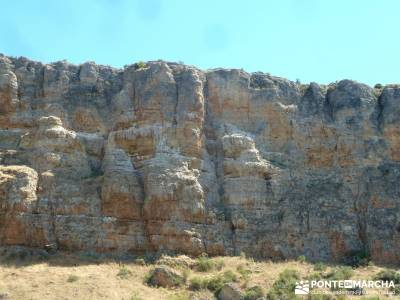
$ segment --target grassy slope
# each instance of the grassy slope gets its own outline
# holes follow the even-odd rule
[[[144,278],[154,265],[138,265],[133,261],[121,263],[115,260],[83,257],[76,254],[59,253],[43,260],[39,260],[30,258],[22,260],[18,258],[9,259],[5,261],[0,259],[0,299],[35,299],[39,300],[68,299],[128,299],[158,299],[188,299],[194,292],[190,291],[187,285],[176,290],[149,287],[143,283]],[[233,271],[240,279],[238,284],[243,287],[248,286],[259,285],[267,292],[283,270],[290,268],[298,271],[303,279],[315,272],[313,265],[306,262],[291,261],[281,262],[257,262],[241,257],[222,257],[225,266],[220,270],[212,270],[208,272],[198,272],[194,269],[189,271],[189,279],[198,276],[209,276],[229,270]],[[352,278],[359,279],[372,279],[383,267],[373,266],[355,268]],[[247,283],[238,271],[238,266],[249,270],[250,274]],[[122,268],[130,270],[126,276],[117,276]],[[206,291],[196,292],[196,293],[211,296],[210,292]],[[326,272],[335,268],[331,265]],[[354,297],[359,300],[362,297]],[[380,299],[388,299],[386,296]]]

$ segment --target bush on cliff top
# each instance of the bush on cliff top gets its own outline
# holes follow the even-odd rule
[[[147,66],[145,62],[141,61],[140,61],[134,64],[135,71],[136,70],[138,70],[146,68],[146,66]]]

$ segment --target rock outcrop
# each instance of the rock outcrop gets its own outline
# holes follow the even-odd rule
[[[58,249],[124,253],[171,252],[189,254],[236,255],[242,252],[258,258],[289,258],[304,255],[310,260],[341,261],[356,252],[367,252],[376,262],[400,264],[400,86],[390,85],[380,90],[347,79],[325,86],[314,83],[302,85],[267,74],[221,69],[202,71],[194,67],[160,61],[128,66],[121,70],[89,63],[78,66],[63,62],[44,64],[26,59],[0,56],[0,245],[17,245],[42,248],[53,243]]]
[[[185,283],[185,278],[180,274],[176,271],[166,266],[161,265],[154,268],[149,275],[148,279],[147,280],[147,284],[152,286],[163,287],[167,288],[170,287],[177,287]]]

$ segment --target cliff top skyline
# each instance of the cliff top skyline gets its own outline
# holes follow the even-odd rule
[[[333,2],[313,0],[303,1],[288,0],[282,1],[254,1],[250,3],[221,1],[214,3],[210,1],[195,2],[157,0],[145,1],[141,0],[125,1],[90,0],[83,3],[74,0],[62,3],[53,3],[48,0],[34,2],[24,1],[4,3],[2,7],[5,13],[0,21],[0,53],[15,56],[23,56],[48,63],[65,59],[75,64],[91,61],[119,68],[127,63],[153,60],[180,61],[201,69],[218,68],[242,68],[250,72],[260,71],[306,83],[312,81],[325,84],[346,78],[366,83],[373,86],[377,83],[385,84],[398,82],[397,72],[400,62],[396,60],[400,42],[394,38],[398,22],[396,16],[400,3],[390,0],[374,3],[370,1],[337,1]],[[381,47],[386,40],[389,45]]]

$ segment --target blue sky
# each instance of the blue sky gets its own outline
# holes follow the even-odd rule
[[[89,60],[118,67],[135,62],[160,59],[184,62],[204,69],[217,67],[242,68],[248,71],[262,71],[294,80],[299,79],[303,82],[316,81],[324,84],[346,78],[370,84],[400,82],[400,16],[400,1],[394,0],[258,0],[228,0],[71,0],[67,1],[45,0],[30,1],[26,0],[12,1],[1,0],[2,16],[0,20],[0,53],[15,56],[25,56],[39,61],[49,62],[65,59],[74,63],[81,63]]]

